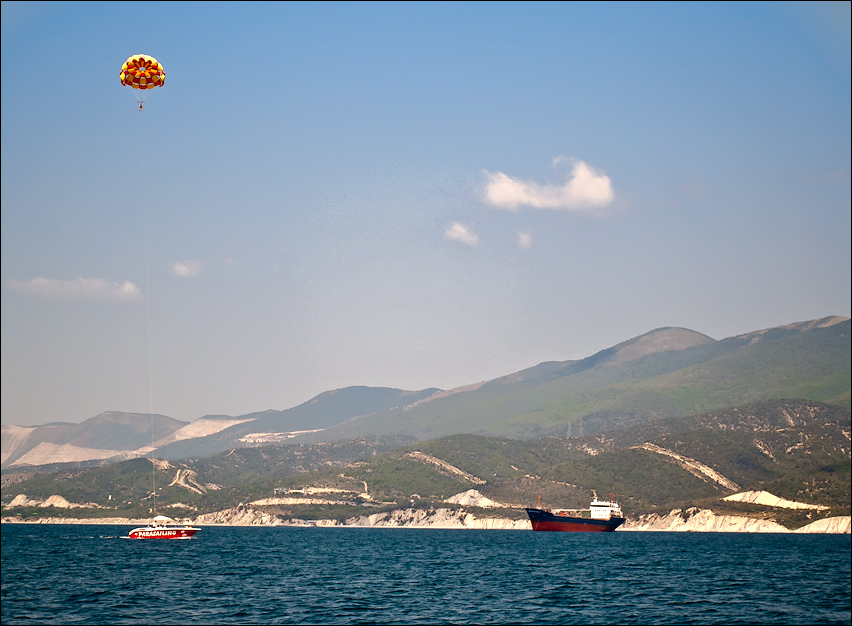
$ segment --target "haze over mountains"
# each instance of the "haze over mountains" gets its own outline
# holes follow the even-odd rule
[[[548,362],[495,379],[450,390],[428,389],[414,392],[387,388],[353,387],[326,392],[303,404],[286,410],[270,410],[238,416],[205,416],[189,423],[166,417],[115,412],[103,413],[80,424],[58,423],[36,427],[2,426],[2,468],[67,463],[97,463],[149,455],[170,460],[209,456],[229,449],[275,443],[332,441],[357,437],[391,436],[419,441],[463,433],[526,439],[548,436],[588,436],[600,432],[624,429],[663,418],[698,414],[757,401],[784,398],[805,399],[850,408],[850,319],[842,317],[828,317],[717,340],[684,328],[660,328],[577,361]]]

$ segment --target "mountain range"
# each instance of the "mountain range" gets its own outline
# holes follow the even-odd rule
[[[769,400],[693,416],[669,418],[585,437],[551,437],[523,440],[463,434],[407,443],[397,438],[350,439],[311,444],[289,443],[234,449],[207,457],[174,461],[138,458],[91,468],[44,472],[3,472],[3,519],[81,518],[141,518],[155,511],[174,517],[196,516],[198,522],[288,523],[308,519],[355,523],[366,515],[383,514],[426,516],[449,506],[461,514],[473,507],[476,514],[516,521],[525,519],[524,506],[536,505],[584,508],[592,497],[614,494],[633,521],[644,515],[669,515],[674,509],[688,516],[697,510],[779,524],[790,530],[833,517],[838,527],[848,529],[850,493],[850,409],[805,400]]]
[[[587,437],[600,433],[631,429],[667,418],[701,414],[765,400],[802,399],[850,409],[850,319],[835,316],[758,331],[719,340],[685,328],[659,328],[579,360],[546,362],[499,378],[449,390],[429,389],[415,391],[370,387],[353,387],[328,391],[299,406],[284,410],[269,410],[237,416],[209,415],[188,423],[161,415],[107,412],[78,424],[56,423],[34,427],[2,426],[2,466],[5,472],[100,464],[147,456],[172,460],[207,457],[229,450],[285,443],[320,443],[367,437],[388,437],[415,442],[462,434],[525,440],[547,437]]]

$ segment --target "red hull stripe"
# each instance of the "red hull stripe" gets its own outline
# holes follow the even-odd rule
[[[555,522],[543,521],[532,522],[533,531],[551,531],[574,532],[611,532],[615,530],[616,525],[600,525],[581,523],[574,523],[566,521]]]
[[[588,532],[611,532],[626,521],[622,518],[614,517],[607,520],[572,517],[568,516],[556,515],[548,511],[539,509],[526,509],[534,531]]]

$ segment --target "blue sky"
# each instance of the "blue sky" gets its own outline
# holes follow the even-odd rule
[[[500,376],[548,360],[577,359],[661,326],[683,326],[717,338],[829,315],[850,315],[850,3],[424,3],[2,3],[2,422],[23,425],[82,420],[108,410],[162,413],[181,420],[292,407],[324,391],[352,385],[449,388]],[[166,70],[165,86],[152,92],[140,114],[133,91],[120,85],[118,73],[126,57],[140,53],[156,56]]]

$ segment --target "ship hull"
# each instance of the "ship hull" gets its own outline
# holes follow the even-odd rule
[[[624,523],[625,519],[620,517],[612,517],[608,520],[594,519],[557,515],[545,510],[526,508],[533,531],[583,532],[612,532],[619,526]]]

